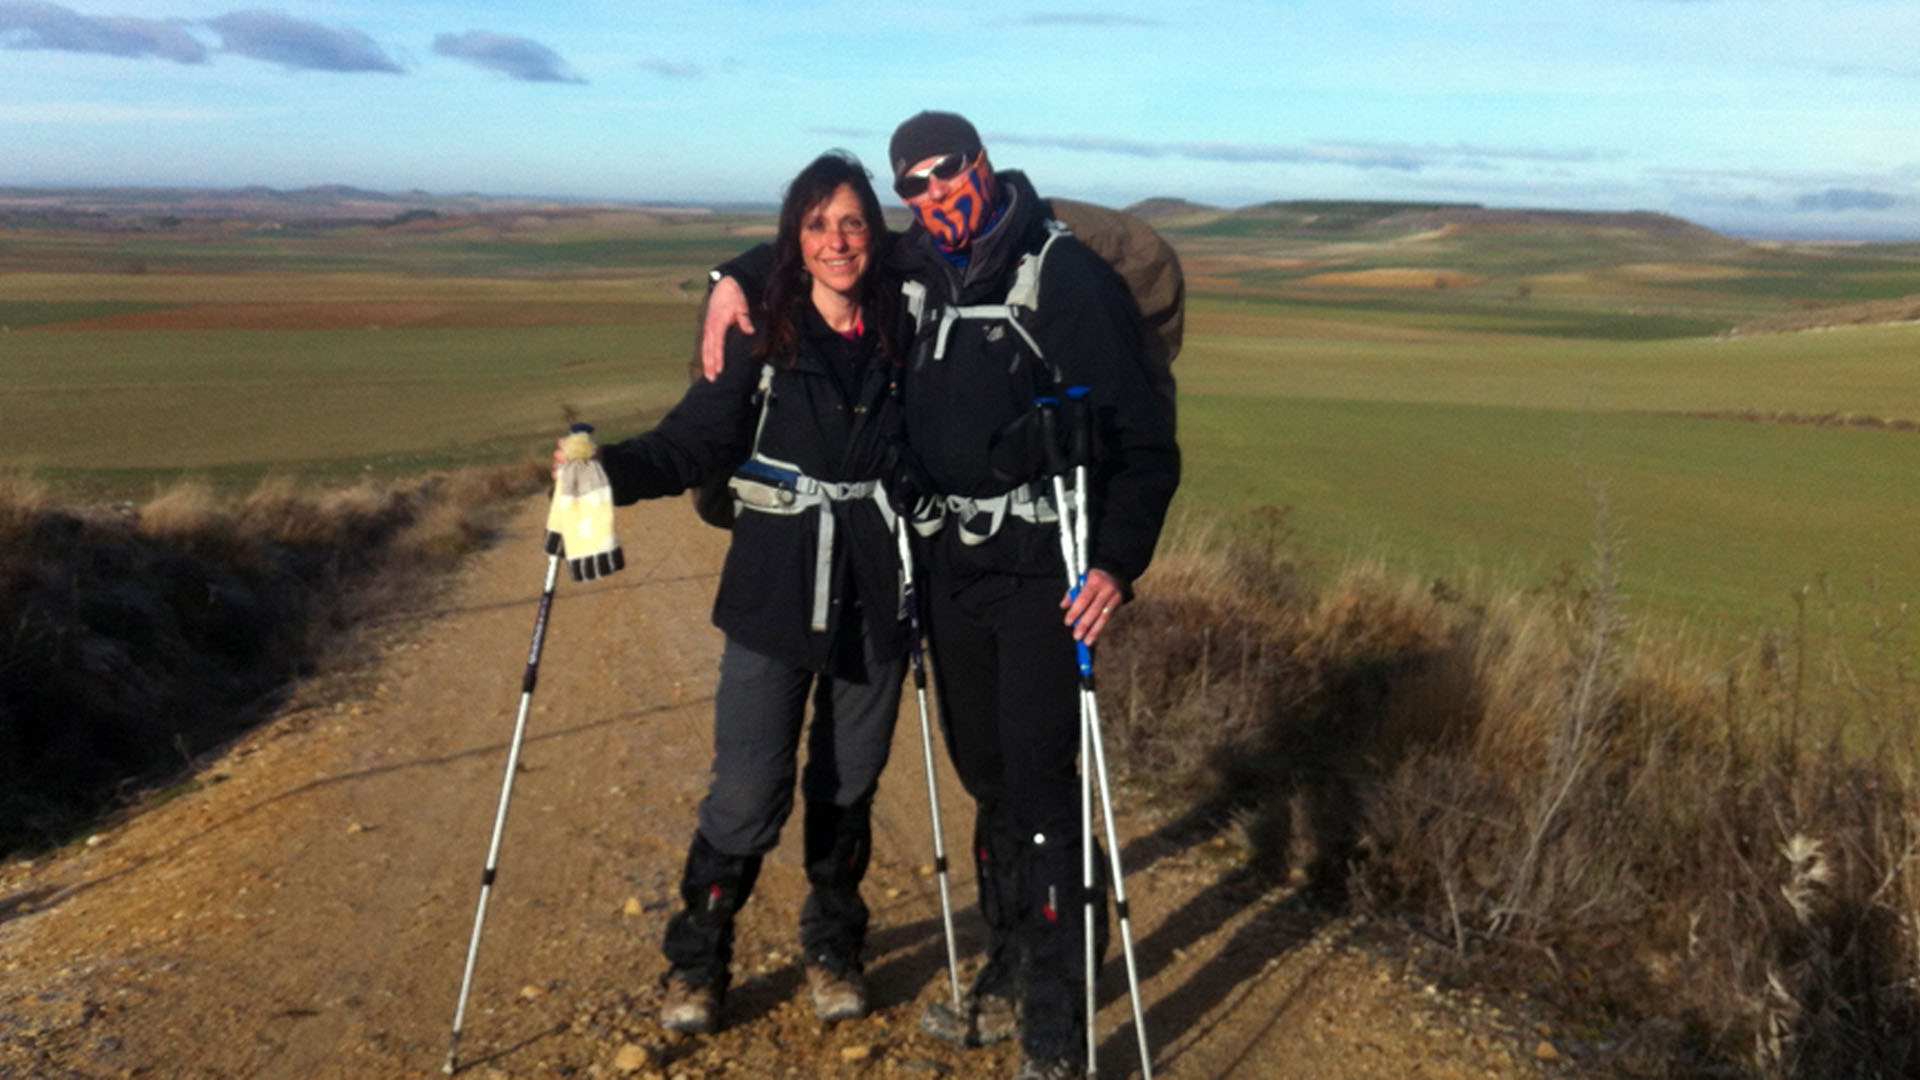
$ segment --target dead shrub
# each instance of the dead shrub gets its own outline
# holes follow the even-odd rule
[[[538,468],[524,467],[473,480],[457,475],[335,491],[304,490],[289,480],[269,480],[239,500],[223,500],[204,484],[181,483],[157,495],[129,516],[54,508],[26,486],[15,499],[0,498],[0,520],[11,533],[0,555],[0,853],[57,842],[121,800],[121,792],[177,774],[198,756],[269,713],[294,682],[349,651],[367,617],[417,596],[433,574],[483,541],[504,497],[523,492]]]
[[[476,550],[487,535],[487,522],[479,512],[480,506],[449,501],[435,501],[417,514],[398,532],[393,543],[395,558],[427,563],[440,563],[452,560]]]
[[[317,493],[304,489],[292,476],[267,477],[240,501],[238,515],[241,528],[271,543],[283,545],[310,545],[324,542],[337,527],[320,506]]]
[[[190,539],[232,529],[233,516],[204,481],[185,481],[163,490],[138,509],[138,530],[143,535],[157,538]]]
[[[20,533],[32,521],[50,506],[47,488],[28,473],[13,471],[0,472],[0,538],[12,537]]]
[[[1806,613],[1732,664],[1709,664],[1669,642],[1633,637],[1604,544],[1590,569],[1541,592],[1473,596],[1456,585],[1399,580],[1366,565],[1329,576],[1305,572],[1279,532],[1218,529],[1171,545],[1102,647],[1103,716],[1124,717],[1115,760],[1243,828],[1254,868],[1272,879],[1302,871],[1315,898],[1337,901],[1351,884],[1363,904],[1414,929],[1452,976],[1546,1000],[1597,1034],[1589,1056],[1623,1075],[1912,1076],[1920,1066],[1920,778],[1913,685],[1897,663],[1889,686],[1869,687],[1843,657],[1818,656]],[[1813,679],[1830,679],[1834,693],[1808,694]]]
[[[459,471],[444,478],[448,501],[460,505],[475,507],[491,507],[506,499],[527,495],[547,489],[552,483],[549,463],[530,460],[517,463],[475,467]]]

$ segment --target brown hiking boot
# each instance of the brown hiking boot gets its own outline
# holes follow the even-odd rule
[[[837,973],[823,966],[806,965],[805,972],[815,1016],[823,1022],[835,1022],[865,1017],[869,1011],[868,991],[863,976],[857,971]]]
[[[680,973],[669,973],[664,983],[664,996],[660,1011],[660,1023],[667,1029],[688,1034],[710,1034],[716,1030],[724,993],[715,986],[692,986]]]
[[[995,994],[980,993],[971,998],[975,1046],[987,1046],[1019,1035],[1020,1025],[1019,1007],[1013,999]]]
[[[1087,1075],[1084,1067],[1065,1059],[1057,1059],[1042,1061],[1024,1057],[1013,1080],[1082,1080]]]
[[[1020,1017],[1018,1004],[1011,998],[989,993],[970,993],[962,1000],[960,1012],[956,1012],[951,1002],[944,999],[932,1001],[923,1010],[919,1025],[922,1032],[955,1045],[966,1047],[986,1046],[1014,1037],[1019,1033]]]

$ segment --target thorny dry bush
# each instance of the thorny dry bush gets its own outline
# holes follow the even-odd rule
[[[0,853],[58,842],[136,790],[188,769],[195,757],[265,716],[296,678],[316,671],[352,641],[353,627],[417,590],[436,570],[481,543],[506,498],[540,489],[547,471],[532,462],[341,490],[305,489],[288,480],[268,480],[242,499],[221,499],[203,484],[180,483],[139,506],[111,510],[60,508],[29,477],[0,476]]]
[[[1117,762],[1244,825],[1255,871],[1304,875],[1310,898],[1355,901],[1413,928],[1455,977],[1548,1001],[1580,1023],[1593,1064],[1630,1076],[1901,1077],[1920,1076],[1920,716],[1900,617],[1878,628],[1890,674],[1870,685],[1805,615],[1732,661],[1708,666],[1671,643],[1631,637],[1605,536],[1588,571],[1542,592],[1477,596],[1445,583],[1416,584],[1358,565],[1317,586],[1287,550],[1284,515],[1268,511],[1250,527],[1173,544],[1102,644],[1102,707]]]

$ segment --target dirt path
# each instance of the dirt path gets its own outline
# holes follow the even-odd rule
[[[442,1063],[539,588],[541,506],[529,504],[496,547],[476,558],[428,610],[375,627],[379,659],[302,691],[276,721],[241,741],[174,797],[57,855],[0,866],[0,1078],[303,1078],[436,1076]],[[699,524],[681,499],[622,511],[629,570],[603,583],[560,586],[462,1044],[463,1075],[478,1077],[1007,1077],[1015,1065],[1009,1046],[961,1053],[916,1032],[920,1004],[945,990],[944,959],[911,695],[881,794],[868,896],[875,912],[871,966],[879,1007],[874,1018],[825,1029],[802,1007],[792,928],[803,890],[795,828],[769,862],[743,921],[728,1029],[706,1041],[666,1036],[653,1021],[659,940],[707,771],[710,697],[720,638],[706,619],[725,537]],[[1426,987],[1361,945],[1366,925],[1309,914],[1282,895],[1235,887],[1231,849],[1222,838],[1164,839],[1150,814],[1125,813],[1129,887],[1158,1077],[1532,1077],[1564,1072],[1551,1045],[1485,1007]],[[1103,983],[1101,1075],[1130,1076],[1138,1070],[1118,946]],[[978,951],[970,867],[958,866],[954,883],[964,958]],[[943,774],[948,845],[965,844],[971,811],[950,774]]]

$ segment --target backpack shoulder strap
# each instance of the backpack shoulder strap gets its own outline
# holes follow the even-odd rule
[[[1054,242],[1063,236],[1070,236],[1071,232],[1066,225],[1056,219],[1050,219],[1046,222],[1047,238],[1037,251],[1024,254],[1017,264],[1014,280],[1007,295],[1006,304],[1011,307],[1035,310],[1039,307],[1041,272],[1044,259]]]
[[[1072,233],[1060,221],[1049,219],[1046,224],[1048,234],[1038,251],[1024,253],[1016,264],[1014,277],[1002,304],[948,305],[941,311],[934,358],[943,359],[948,334],[954,322],[962,318],[1006,320],[1024,340],[1036,358],[1044,359],[1044,353],[1031,333],[1021,322],[1020,312],[1037,310],[1040,300],[1040,286],[1044,258],[1056,240]]]
[[[901,291],[913,326],[917,330],[925,321],[928,291],[924,282],[909,280],[902,280]]]

